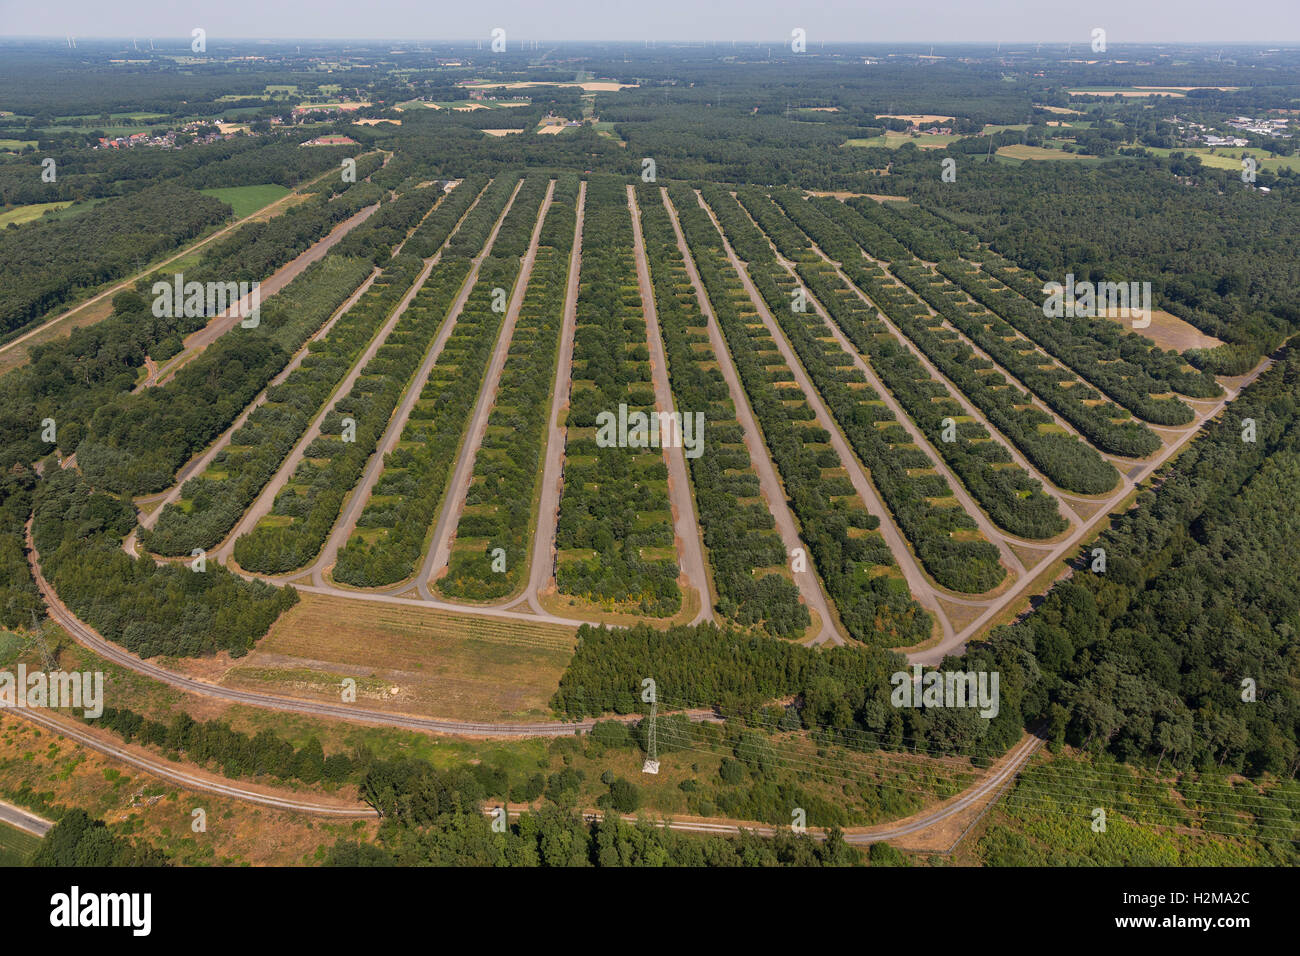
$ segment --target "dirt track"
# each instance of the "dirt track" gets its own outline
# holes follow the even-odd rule
[[[714,600],[707,575],[701,534],[695,510],[691,484],[688,479],[683,449],[679,446],[663,449],[668,471],[668,481],[681,571],[689,587],[695,590],[700,597],[701,607],[691,624],[714,620],[713,606]],[[651,369],[657,408],[661,414],[673,412],[674,405],[668,377],[667,362],[657,318],[657,313],[641,229],[639,208],[636,203],[634,187],[630,183],[627,187],[628,203],[633,222],[633,241],[638,283],[647,329]]]

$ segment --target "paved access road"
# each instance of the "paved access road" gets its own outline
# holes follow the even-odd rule
[[[53,822],[48,820],[22,808],[6,802],[0,801],[0,821],[36,836],[43,837],[54,826]]]

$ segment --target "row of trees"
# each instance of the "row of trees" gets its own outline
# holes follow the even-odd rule
[[[337,752],[326,756],[318,737],[312,736],[298,748],[268,728],[252,736],[236,730],[222,720],[195,721],[186,711],[176,714],[169,723],[151,719],[127,708],[104,707],[103,714],[92,723],[112,731],[126,742],[158,747],[174,758],[182,757],[200,766],[217,766],[224,777],[246,778],[267,775],[280,779],[298,780],[308,784],[338,784],[356,775],[372,758],[364,750],[353,755]]]
[[[890,261],[890,271],[958,329],[1044,398],[1047,402],[1103,450],[1138,458],[1160,447],[1159,438],[1143,424],[1132,420],[1128,412],[1111,403],[1091,405],[1085,403],[1101,396],[1095,390],[1075,380],[1068,370],[1056,366],[1027,339],[1021,338],[1009,324],[969,298],[964,292],[912,255]],[[856,241],[850,241],[843,227],[805,202],[796,191],[775,191],[774,197],[814,240],[845,249],[846,268],[850,275],[863,263]],[[870,225],[852,210],[829,210],[852,232],[855,226]],[[1039,367],[1051,363],[1049,370]]]
[[[457,257],[437,265],[424,285],[424,298],[417,293],[346,394],[338,398],[321,424],[320,433],[306,449],[306,456],[276,498],[269,517],[235,542],[234,557],[242,568],[276,574],[306,565],[318,554],[337,519],[344,500],[359,479],[387,427],[400,398],[446,318],[448,306],[463,283],[469,264]],[[451,242],[466,228],[477,230],[497,219],[509,198],[509,192],[491,186],[461,221],[449,214],[439,220],[438,230],[451,225]],[[396,554],[386,558],[390,567],[381,574],[359,570],[362,556],[354,546],[345,558],[341,552],[337,570],[342,579],[375,584],[393,568],[403,567]],[[403,523],[404,533],[423,536],[423,529]],[[424,265],[412,256],[411,260],[417,274]],[[422,239],[417,243],[426,248],[435,241]],[[384,557],[381,549],[374,549],[376,561]]]
[[[621,403],[648,416],[655,408],[646,331],[633,258],[632,221],[622,180],[594,175],[588,182],[583,234],[583,253],[575,335],[563,489],[557,528],[557,585],[560,592],[660,616],[675,615],[681,605],[664,453],[657,448],[598,447],[594,430],[601,412],[617,414]],[[643,557],[643,550],[657,551],[659,555]]]
[[[269,381],[353,288],[337,278],[337,270],[317,262],[290,284],[283,299],[273,295],[263,307],[257,328],[237,327],[184,366],[168,386],[134,391],[135,378],[125,378],[126,369],[138,369],[147,353],[162,361],[167,349],[154,350],[152,342],[140,341],[147,348],[124,355],[87,355],[82,368],[66,369],[66,402],[51,403],[50,415],[59,425],[58,445],[65,453],[74,451],[98,488],[140,494],[166,489],[180,465],[219,434]],[[223,281],[246,274],[240,264],[251,256],[258,269],[270,269],[289,260],[337,220],[322,199],[320,215],[306,215],[273,242],[263,230],[247,237],[254,250],[224,241],[208,253],[186,279]],[[128,291],[113,300],[123,322],[140,321],[179,349],[182,334],[204,325],[209,318],[158,319],[146,296]],[[295,306],[313,295],[308,291],[319,278],[336,274],[328,287],[339,295],[323,315],[314,309],[296,310]],[[102,362],[116,374],[108,389],[84,388],[91,383],[89,367]],[[32,354],[37,369],[47,366],[47,351]],[[103,342],[103,336],[94,333],[87,344]],[[64,357],[58,348],[52,350],[55,364]],[[338,213],[346,212],[347,202],[340,198]]]
[[[211,548],[224,538],[282,464],[311,421],[418,275],[422,264],[411,255],[392,256],[413,229],[422,240],[442,241],[474,197],[467,194],[449,196],[432,215],[428,209],[442,197],[414,188],[376,214],[332,250],[309,285],[293,284],[274,299],[277,309],[289,309],[305,318],[315,312],[316,318],[308,324],[318,328],[335,310],[340,298],[356,289],[371,271],[368,258],[377,258],[387,267],[324,337],[309,342],[302,363],[283,381],[268,390],[266,401],[257,407],[204,473],[190,480],[183,490],[184,500],[165,508],[154,528],[140,534],[147,549],[166,555],[185,555],[195,547]],[[365,260],[349,253],[370,253]]]
[[[333,573],[336,580],[360,586],[390,584],[410,577],[418,566],[447,489],[448,480],[469,423],[504,316],[492,310],[493,288],[511,289],[518,276],[518,260],[486,259],[438,359],[405,426],[402,444],[385,458],[384,469],[349,541],[340,553]],[[439,267],[444,273],[426,286],[430,294],[418,305],[442,322],[468,274],[468,262],[459,259]]]
[[[718,596],[717,610],[727,619],[785,637],[798,637],[811,624],[807,606],[800,602],[798,588],[784,572],[789,559],[771,513],[763,502],[757,475],[746,447],[733,400],[717,362],[730,360],[727,356],[715,356],[707,329],[707,319],[701,310],[658,186],[644,185],[638,191],[641,224],[655,292],[658,319],[665,346],[671,385],[678,407],[690,413],[704,412],[706,449],[699,457],[688,459],[701,528]]]
[[[30,462],[51,450],[51,444],[43,439],[42,421],[53,418],[58,428],[58,444],[66,454],[73,452],[87,435],[87,424],[104,406],[125,409],[156,400],[147,396],[130,397],[147,355],[160,362],[180,351],[183,336],[206,324],[207,318],[168,314],[156,316],[142,292],[148,294],[157,275],[142,280],[134,291],[119,292],[113,299],[113,314],[92,325],[72,330],[69,336],[29,347],[30,362],[0,379],[0,458],[6,466],[16,462]],[[281,248],[271,259],[272,266],[286,262],[296,253],[300,226],[311,221],[317,237],[367,204],[375,202],[369,186],[350,184],[344,194],[330,203],[311,201],[297,207],[305,211],[284,237],[295,244]],[[196,266],[185,270],[188,278],[229,279],[240,265],[242,239],[253,242],[269,235],[263,228],[247,232],[242,227],[234,236],[205,247]],[[294,338],[300,326],[291,312],[277,311],[276,296],[263,305],[261,328],[230,337],[231,342],[265,337],[268,333],[292,352],[306,336]],[[108,487],[136,490],[133,483],[154,488],[165,487],[170,478],[152,472],[172,471],[190,454],[188,445],[179,449],[170,448],[140,476],[120,475]],[[132,451],[148,456],[150,434],[137,435]],[[308,286],[322,269],[318,262],[295,281]],[[262,241],[259,261],[266,263],[270,248]],[[183,414],[187,408],[171,408],[172,414]]]
[[[974,236],[959,229],[926,208],[908,203],[882,203],[854,198],[846,204],[868,221],[891,231],[920,259],[930,259],[918,250],[918,243],[937,234],[957,250],[950,249],[934,259],[939,271],[1089,381],[1135,413],[1158,423],[1181,424],[1190,420],[1173,405],[1156,403],[1152,396],[1174,391],[1192,398],[1213,398],[1222,394],[1222,388],[1211,374],[1188,369],[1185,358],[1177,351],[1154,347],[1151,340],[1112,321],[1096,321],[1085,316],[1054,318],[1043,316],[1041,308],[1044,296],[1042,279],[979,245]],[[964,260],[978,265],[978,273]],[[1149,418],[1143,410],[1162,417]]]
[[[810,557],[850,636],[869,644],[904,647],[929,637],[933,619],[914,601],[896,572],[897,564],[882,536],[876,532],[880,520],[867,511],[848,479],[827,473],[842,467],[839,457],[828,445],[828,434],[814,424],[815,415],[758,316],[723,248],[720,235],[691,189],[674,185],[669,194],[748,399],[764,435],[768,451],[781,476]]]
[[[165,506],[153,528],[141,531],[140,541],[147,550],[162,555],[188,555],[194,547],[210,549],[223,540],[274,475],[315,416],[322,402],[328,398],[418,273],[419,261],[400,256],[332,327],[323,338],[312,341],[302,362],[284,381],[267,389],[266,400],[257,406],[205,471],[185,482],[181,500]],[[348,297],[373,271],[365,260],[329,256],[322,274],[336,268],[338,275],[320,274],[303,293],[310,301],[296,304],[314,309],[322,325],[338,305],[340,293]]]
[[[777,260],[770,247],[755,236],[748,244],[756,258],[746,263],[747,270],[834,419],[869,472],[873,484],[929,574],[944,587],[968,593],[982,593],[995,587],[1006,575],[996,547],[982,536],[974,519],[955,500],[945,478],[936,472],[928,455],[913,445],[911,435],[898,423],[847,352],[834,340],[826,341],[826,326],[814,307],[797,312],[792,304],[800,289],[798,282]],[[831,308],[849,308],[852,293],[834,278],[832,268],[812,254],[797,266],[806,286]],[[730,235],[756,229],[733,199],[725,227]],[[722,207],[728,197],[715,195],[710,197]]]
[[[556,181],[551,205],[539,236],[539,246],[501,376],[499,386],[456,533],[457,547],[451,554],[447,574],[437,585],[444,594],[479,600],[506,596],[517,589],[529,562],[528,551],[535,525],[536,501],[558,355],[579,188],[578,176],[566,175]],[[499,547],[505,551],[505,569],[494,568],[493,551]],[[498,237],[497,252],[504,235]]]
[[[916,260],[906,263],[892,262],[889,270],[958,330],[1032,390],[1102,452],[1140,459],[1161,448],[1160,437],[1125,409],[1103,398],[1100,392],[1078,379],[1071,371],[1055,362],[1008,323],[973,300],[952,283]]]
[[[1053,500],[1042,492],[1041,483],[1015,464],[1003,445],[991,440],[988,431],[976,420],[959,421],[966,412],[945,384],[932,379],[927,368],[886,329],[877,312],[878,303],[863,301],[861,293],[811,253],[809,240],[765,193],[752,187],[739,192],[742,202],[786,257],[798,262],[799,274],[822,301],[838,326],[862,354],[870,358],[873,369],[993,521],[1012,534],[1032,539],[1052,537],[1067,527]],[[851,280],[860,280],[865,261],[859,248],[844,231],[825,221],[818,210],[797,206],[799,216],[818,222],[825,255],[844,261],[843,272]],[[955,440],[943,440],[942,419],[951,417],[956,425]],[[974,377],[978,388],[984,385],[978,376]],[[838,203],[827,212],[838,213]]]
[[[991,424],[1013,443],[1036,469],[1060,488],[1085,494],[1101,494],[1113,488],[1119,480],[1118,470],[1093,448],[1074,435],[1055,430],[1043,431],[1038,426],[1052,423],[1052,417],[1032,403],[1031,396],[1014,385],[986,359],[975,354],[968,341],[944,326],[945,317],[930,310],[912,290],[893,279],[876,263],[860,257],[848,257],[840,267],[904,335],[984,414]],[[868,244],[873,251],[878,247],[876,235],[857,240]],[[762,205],[746,196],[752,208],[762,209]],[[881,233],[881,242],[890,238]]]
[[[872,369],[992,520],[1010,533],[1029,538],[1049,538],[1067,528],[1053,500],[1042,491],[1041,484],[1013,462],[1008,450],[993,440],[979,421],[956,421],[966,416],[964,407],[949,393],[947,385],[932,379],[927,369],[888,332],[870,303],[818,255],[801,249],[796,252],[798,274],[860,353],[870,358]],[[825,253],[848,260],[861,259],[860,251],[841,231],[828,228],[825,238],[835,242]],[[929,459],[915,449],[894,447],[889,454],[903,468],[930,468]],[[747,205],[763,209],[767,220],[783,221],[789,232],[789,222],[766,196],[750,194],[746,198]],[[953,422],[954,434],[944,437],[944,418]]]

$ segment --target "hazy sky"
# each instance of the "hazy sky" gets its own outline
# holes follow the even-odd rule
[[[805,28],[810,51],[820,42],[1088,41],[1093,27],[1105,28],[1110,45],[1127,42],[1258,42],[1279,45],[1300,43],[1300,0],[1259,0],[1237,4],[1214,0],[796,0],[468,0],[211,0],[0,0],[0,35],[188,37],[194,26],[206,29],[211,43],[219,38],[486,39],[494,27],[503,27],[510,36],[551,41],[616,40],[787,40],[793,27]]]

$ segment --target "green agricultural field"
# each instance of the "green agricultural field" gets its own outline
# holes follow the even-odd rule
[[[1257,160],[1257,168],[1276,172],[1282,169],[1300,170],[1300,155],[1276,156],[1262,149],[1247,147],[1183,147],[1178,149],[1156,148],[1149,149],[1154,155],[1167,156],[1175,152],[1197,156],[1204,165],[1214,168],[1237,170],[1242,170],[1241,160],[1244,156],[1251,156]]]
[[[1077,153],[1072,153],[1059,149],[1020,144],[1013,144],[1000,147],[996,150],[996,155],[1001,158],[1020,161],[1031,160],[1063,160],[1076,161],[1085,160],[1089,158]],[[1091,157],[1095,160],[1100,157]]]
[[[205,195],[212,196],[231,205],[234,211],[234,218],[241,219],[262,209],[281,198],[289,192],[287,188],[274,184],[264,184],[251,186],[216,188],[201,190]]]
[[[914,136],[904,132],[890,130],[876,137],[857,139],[850,139],[843,145],[855,147],[880,147],[896,149],[908,143],[912,143],[922,149],[940,149],[963,137],[956,134],[946,134],[930,135],[922,134]]]

